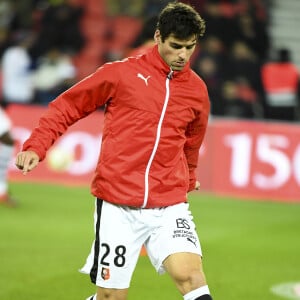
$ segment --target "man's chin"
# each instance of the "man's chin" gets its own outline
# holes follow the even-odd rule
[[[172,70],[175,71],[181,71],[184,67],[185,66],[180,67],[182,66],[172,66]]]

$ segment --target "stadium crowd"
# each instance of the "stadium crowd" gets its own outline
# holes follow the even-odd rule
[[[200,42],[192,61],[192,67],[204,80],[208,87],[212,107],[211,115],[217,117],[260,119],[275,119],[291,121],[299,121],[299,72],[293,64],[288,49],[279,49],[277,58],[271,57],[270,50],[271,41],[268,31],[270,22],[269,11],[273,0],[181,0],[183,2],[192,4],[200,13],[206,21],[206,34]],[[2,104],[16,103],[45,105],[63,91],[79,80],[76,58],[87,45],[85,33],[80,23],[86,12],[85,1],[77,0],[0,0],[0,44]],[[96,0],[104,3],[106,19],[108,23],[123,16],[137,20],[139,25],[158,13],[169,0],[150,0],[146,1],[132,0],[121,1],[111,0]],[[143,40],[143,36],[136,34],[129,40],[122,44],[106,43],[120,36],[113,30],[114,26],[107,26],[107,31],[103,37],[103,44],[115,46],[107,46],[104,53],[99,54],[104,62],[122,58]]]

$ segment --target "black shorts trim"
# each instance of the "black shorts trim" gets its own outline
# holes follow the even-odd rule
[[[99,234],[100,228],[100,222],[103,204],[103,200],[98,198],[97,197],[96,206],[97,219],[96,222],[95,235],[94,254],[94,260],[93,265],[90,272],[90,278],[92,283],[96,284],[97,275],[98,271],[99,262],[100,242],[100,238]]]

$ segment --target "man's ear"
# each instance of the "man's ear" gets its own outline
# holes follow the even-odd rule
[[[154,39],[156,43],[156,44],[160,44],[161,42],[161,35],[159,30],[157,29],[154,34]]]

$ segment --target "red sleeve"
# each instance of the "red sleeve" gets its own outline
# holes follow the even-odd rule
[[[48,108],[45,114],[41,116],[38,125],[32,132],[28,140],[26,140],[23,146],[23,151],[32,150],[36,152],[42,161],[45,158],[47,150],[51,147],[56,140],[60,136],[73,124],[77,121],[85,117],[94,111],[99,107],[103,105],[113,97],[116,89],[117,81],[117,68],[113,67],[114,64],[106,64],[100,68],[94,73],[81,81],[63,93],[50,103]]]
[[[198,112],[196,117],[193,122],[190,123],[186,131],[186,142],[184,146],[184,150],[188,165],[189,169],[189,191],[195,190],[196,178],[195,170],[197,167],[200,147],[204,138],[207,126],[209,114],[210,104],[208,99],[208,95],[207,95],[203,104],[201,111]]]

